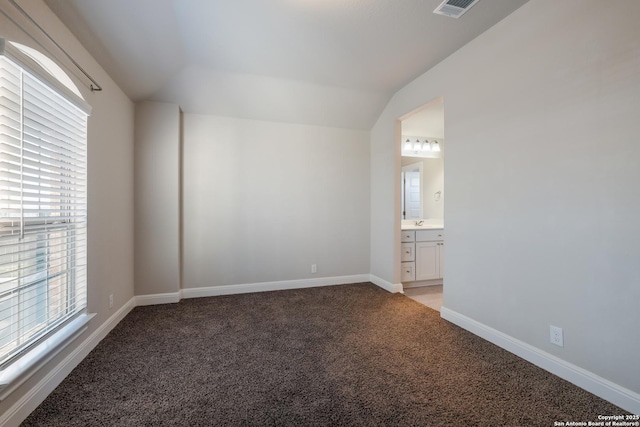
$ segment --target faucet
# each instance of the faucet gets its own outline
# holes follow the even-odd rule
[[[422,226],[424,221],[422,220],[418,221],[415,221],[415,225],[418,226]]]

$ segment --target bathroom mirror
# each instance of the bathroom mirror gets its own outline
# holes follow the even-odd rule
[[[444,163],[442,158],[419,158],[402,156],[401,161],[401,183],[402,187],[401,196],[401,219],[405,220],[426,219],[443,219],[444,215],[443,197],[444,177]]]

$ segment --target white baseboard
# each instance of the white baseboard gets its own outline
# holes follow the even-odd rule
[[[0,417],[0,426],[7,427],[18,426],[40,404],[95,347],[135,306],[135,298],[132,298],[89,336],[81,343],[43,378],[4,413]]]
[[[391,293],[403,293],[403,287],[402,283],[393,284],[375,275],[371,274],[369,276],[369,281]]]
[[[154,294],[144,295],[139,295],[135,296],[135,306],[143,306],[163,304],[178,303],[181,298],[181,292],[175,292],[173,293]]]
[[[366,282],[370,279],[369,274],[360,274],[358,275],[340,276],[293,280],[244,284],[224,285],[218,286],[191,288],[186,288],[181,291],[182,298],[193,298],[258,292],[284,290],[336,285]]]
[[[593,373],[561,359],[538,348],[510,336],[470,318],[442,306],[440,313],[442,318],[455,324],[496,345],[532,363],[537,366],[558,376],[634,414],[640,414],[640,394],[612,382]]]
[[[415,281],[403,283],[402,285],[404,289],[433,286],[443,285],[443,279],[435,279],[433,280],[429,280]]]

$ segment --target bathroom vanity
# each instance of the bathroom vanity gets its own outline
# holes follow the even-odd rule
[[[403,226],[401,233],[401,254],[402,270],[401,281],[405,287],[411,287],[443,284],[444,264],[444,228],[429,227],[421,226]]]

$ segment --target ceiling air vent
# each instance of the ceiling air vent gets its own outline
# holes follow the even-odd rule
[[[434,13],[454,18],[458,18],[470,9],[473,5],[480,0],[446,0],[438,6],[434,11]]]

